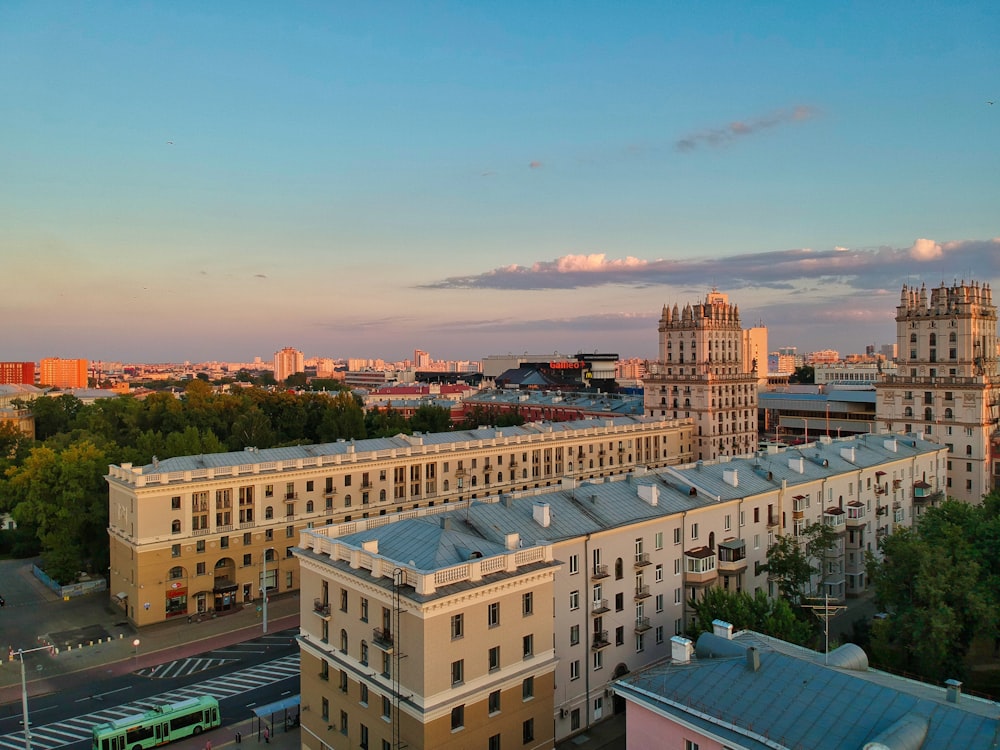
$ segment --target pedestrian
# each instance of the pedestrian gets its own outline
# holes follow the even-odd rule
[[[269,731],[268,727],[265,726],[263,731],[263,735],[265,743],[269,745]]]
[[[242,737],[241,732],[237,730],[235,734],[235,743],[240,745],[242,741]]]
[[[211,740],[206,740],[205,746],[205,750],[212,750],[212,744]]]

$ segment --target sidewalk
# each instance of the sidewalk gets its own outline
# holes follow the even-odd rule
[[[104,622],[99,630],[108,634],[109,640],[91,643],[87,641],[52,654],[46,650],[24,656],[28,696],[42,695],[76,685],[130,673],[136,670],[252,639],[262,634],[263,626],[261,616],[252,605],[236,612],[191,623],[184,618],[139,629],[121,621],[121,615],[109,614],[92,606],[76,615],[81,618],[89,617],[89,621],[77,621],[72,624],[83,631],[96,620],[118,620],[114,623]],[[271,597],[268,607],[268,635],[299,626],[299,592]],[[21,691],[21,665],[15,653],[13,662],[6,653],[0,665],[0,705],[20,700]],[[68,606],[71,602],[58,602]]]

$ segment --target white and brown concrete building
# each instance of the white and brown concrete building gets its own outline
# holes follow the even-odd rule
[[[230,609],[257,598],[262,588],[282,593],[299,589],[298,563],[290,551],[305,528],[501,494],[558,485],[562,480],[595,478],[627,472],[638,466],[658,467],[691,459],[692,429],[690,421],[639,417],[611,417],[604,419],[451,432],[170,458],[142,466],[109,466],[110,589],[134,623],[141,626],[201,611]]]

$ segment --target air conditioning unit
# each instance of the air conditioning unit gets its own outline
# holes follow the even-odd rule
[[[560,718],[562,719],[566,718],[567,714],[567,710],[564,708],[560,708],[559,713]]]

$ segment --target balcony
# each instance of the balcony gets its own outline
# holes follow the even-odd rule
[[[767,527],[772,528],[776,527],[780,525],[780,515],[776,513],[769,515],[767,519]]]
[[[745,541],[741,540],[734,539],[724,541],[718,545],[718,553],[717,566],[719,570],[725,573],[740,573],[747,569]]]
[[[933,490],[930,484],[923,481],[919,481],[913,484],[913,500],[917,503],[926,503],[930,502],[932,505],[943,499],[942,492]]]
[[[610,645],[608,637],[608,630],[594,631],[592,637],[592,650],[599,650]]]
[[[283,498],[287,501],[293,501],[298,499],[298,493],[294,492],[286,492]]]
[[[863,503],[857,501],[853,501],[847,504],[846,521],[847,526],[854,527],[863,526],[866,522],[866,509]]]
[[[329,487],[324,490],[324,497],[331,498],[337,495],[337,489],[333,487]]]
[[[708,547],[699,547],[685,552],[685,584],[695,586],[709,586],[714,584],[718,578],[716,553]]]
[[[649,617],[637,617],[635,620],[634,631],[637,633],[642,633],[649,630],[651,626]]]
[[[329,602],[325,602],[318,598],[314,600],[314,612],[325,620],[329,620],[331,615],[331,610]]]
[[[846,515],[844,511],[838,507],[830,507],[825,510],[823,514],[823,523],[831,527],[837,533],[846,531]]]
[[[640,600],[645,599],[650,597],[650,592],[649,585],[643,584],[645,585],[637,585],[635,588],[635,592],[634,597],[636,601]]]
[[[592,574],[591,576],[592,580],[597,580],[609,577],[608,568],[607,564],[595,564],[592,568]]]
[[[394,637],[390,630],[379,628],[373,628],[373,641],[374,645],[386,652],[391,653],[394,647]]]
[[[650,562],[649,553],[645,552],[635,553],[634,566],[637,568],[645,567],[651,564]]]
[[[594,600],[592,604],[591,615],[597,615],[605,613],[609,611],[608,603],[608,599],[602,599],[598,600]]]

